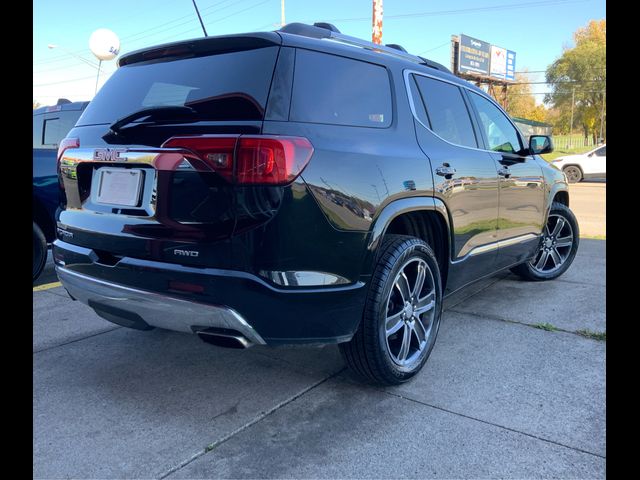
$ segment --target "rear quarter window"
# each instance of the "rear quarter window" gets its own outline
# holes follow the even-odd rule
[[[357,60],[302,49],[298,49],[296,53],[295,69],[290,116],[290,121],[313,123],[381,128],[390,126],[392,119],[392,109],[391,90],[388,72],[385,67]]]

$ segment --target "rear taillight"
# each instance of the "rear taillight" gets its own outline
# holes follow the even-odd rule
[[[270,136],[209,136],[173,137],[163,144],[163,147],[176,147],[191,150],[214,171],[232,183],[246,185],[286,185],[297,178],[309,162],[314,150],[308,139],[300,137]]]
[[[64,138],[60,143],[57,154],[57,166],[58,180],[60,188],[64,191],[64,184],[62,180],[61,173],[61,164],[60,164],[62,157],[66,150],[77,148],[80,146],[80,142],[78,138]]]

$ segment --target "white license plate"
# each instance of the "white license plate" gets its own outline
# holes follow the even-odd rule
[[[96,199],[98,203],[111,205],[134,206],[138,206],[140,198],[143,176],[142,171],[138,169],[108,168],[100,168],[95,172],[99,176],[97,186],[98,190]]]

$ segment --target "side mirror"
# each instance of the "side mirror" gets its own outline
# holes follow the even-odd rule
[[[529,148],[530,154],[542,154],[551,153],[554,149],[554,148],[551,136],[541,135],[532,135],[529,140]]]

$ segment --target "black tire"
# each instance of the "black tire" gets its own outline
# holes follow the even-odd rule
[[[436,340],[442,312],[442,284],[437,260],[431,248],[423,241],[415,237],[396,235],[387,235],[382,242],[366,300],[364,314],[358,329],[350,342],[340,344],[340,351],[347,365],[359,376],[365,380],[380,385],[396,385],[407,381],[418,373],[427,361]],[[403,295],[396,281],[401,282],[401,271],[406,274],[407,295]],[[397,322],[399,329],[394,333],[387,333],[388,322]],[[392,353],[401,335],[398,354]],[[399,360],[402,356],[406,338],[409,338],[403,360]],[[420,272],[424,280],[418,287]],[[405,297],[411,300],[403,303]],[[416,276],[411,276],[414,268]]]
[[[47,241],[40,227],[33,221],[33,282],[38,278],[45,266],[47,258]]]
[[[583,173],[579,166],[571,165],[564,168],[563,171],[569,183],[580,183],[583,179]]]
[[[566,206],[560,203],[553,202],[540,244],[534,258],[511,269],[512,272],[528,280],[534,281],[551,280],[556,278],[566,272],[573,262],[579,246],[579,226],[573,212]],[[556,262],[553,254],[548,254],[544,261],[545,249],[550,253],[555,252],[562,261],[559,267],[555,266]],[[571,244],[567,246],[559,246],[567,242],[569,230],[571,234]],[[558,218],[563,218],[568,225],[558,226]],[[551,236],[551,240],[548,240],[556,227],[560,228],[555,237]],[[557,239],[565,240],[561,242]]]

